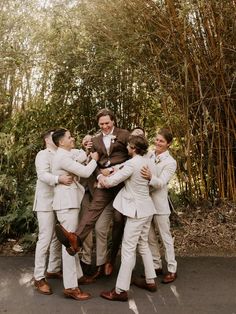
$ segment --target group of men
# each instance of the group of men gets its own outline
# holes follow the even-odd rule
[[[90,293],[83,292],[78,285],[91,283],[101,275],[110,275],[113,271],[116,258],[121,242],[121,264],[117,279],[115,288],[101,293],[101,297],[114,301],[127,301],[132,272],[135,265],[137,247],[143,260],[145,274],[144,278],[133,278],[132,282],[137,286],[148,291],[157,291],[155,277],[162,274],[162,262],[156,234],[157,228],[164,245],[168,273],[164,275],[162,282],[167,283],[173,282],[177,276],[177,264],[175,258],[173,239],[170,232],[168,193],[167,186],[176,169],[176,162],[169,153],[168,149],[172,141],[172,135],[168,129],[161,129],[156,136],[154,152],[148,152],[148,144],[143,131],[138,129],[131,132],[115,127],[115,115],[108,109],[101,109],[97,115],[97,121],[101,132],[84,142],[86,150],[79,150],[74,148],[75,142],[69,131],[63,128],[47,132],[44,136],[46,148],[38,153],[36,157],[37,182],[34,209],[37,213],[39,232],[35,256],[34,283],[37,290],[44,294],[51,294],[52,290],[46,278],[63,278],[64,290],[64,296],[79,300],[85,300],[91,297]],[[95,226],[97,239],[97,268],[93,276],[84,276],[78,254],[86,244],[91,245],[91,236]],[[113,221],[111,247],[107,254],[107,238],[110,227],[111,217]],[[78,215],[82,204],[83,211]]]

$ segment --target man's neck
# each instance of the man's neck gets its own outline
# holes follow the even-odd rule
[[[104,135],[108,135],[113,134],[114,128],[114,126],[109,133],[106,133],[102,131],[103,136]]]
[[[67,148],[65,147],[59,146],[60,148],[66,151],[70,152],[71,150],[71,148]]]
[[[47,143],[46,148],[53,151],[57,151],[55,150],[58,149],[53,146],[49,144],[48,145]]]

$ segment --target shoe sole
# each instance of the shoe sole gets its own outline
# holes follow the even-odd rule
[[[173,282],[177,279],[175,277],[175,279],[168,281],[162,281],[163,284],[168,284]]]
[[[48,292],[44,292],[42,291],[37,287],[35,287],[36,291],[41,294],[46,295],[51,295],[54,293],[52,291]]]
[[[83,298],[78,298],[69,294],[65,294],[64,292],[64,296],[67,298],[71,298],[78,301],[83,301],[87,300],[91,298],[91,296],[90,296]]]
[[[173,279],[166,281],[162,280],[163,285],[164,284],[168,284],[174,282],[177,278],[177,274],[176,277]]]
[[[65,235],[63,230],[60,225],[56,225],[55,227],[55,231],[57,238],[61,244],[65,246],[66,247],[66,251],[67,251],[69,255],[73,256],[77,253],[71,246],[69,241]]]
[[[128,301],[128,297],[127,299],[111,299],[106,297],[102,295],[99,296],[109,301],[113,301],[126,302]]]
[[[68,240],[63,231],[60,225],[57,224],[55,227],[55,232],[58,239],[60,243],[64,245],[67,248],[71,247],[70,246],[69,240]]]
[[[150,288],[142,286],[134,282],[132,284],[141,289],[151,292],[156,292],[157,291],[157,287]]]

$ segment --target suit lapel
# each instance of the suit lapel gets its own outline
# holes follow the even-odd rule
[[[112,134],[117,137],[113,140],[111,140],[110,150],[109,154],[110,156],[112,152],[116,141],[117,139],[118,134],[118,130],[115,126]]]
[[[107,151],[103,141],[103,134],[102,133],[98,136],[97,140],[98,138],[99,147],[100,145],[101,149],[105,155],[107,155]]]

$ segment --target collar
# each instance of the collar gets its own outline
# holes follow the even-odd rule
[[[71,155],[72,153],[71,149],[70,151],[69,151],[63,148],[59,147],[57,150],[58,153],[62,153],[67,155]]]
[[[58,150],[54,149],[48,147],[45,149],[49,152],[55,154],[53,153],[57,153],[55,152]]]
[[[150,157],[151,159],[155,161],[155,163],[158,163],[164,160],[170,155],[168,150],[164,152],[158,155],[157,155],[155,151],[153,151]]]
[[[166,150],[166,151],[158,155],[157,156],[155,152],[155,156],[157,160],[158,159],[161,161],[165,159],[170,155],[168,150]]]

